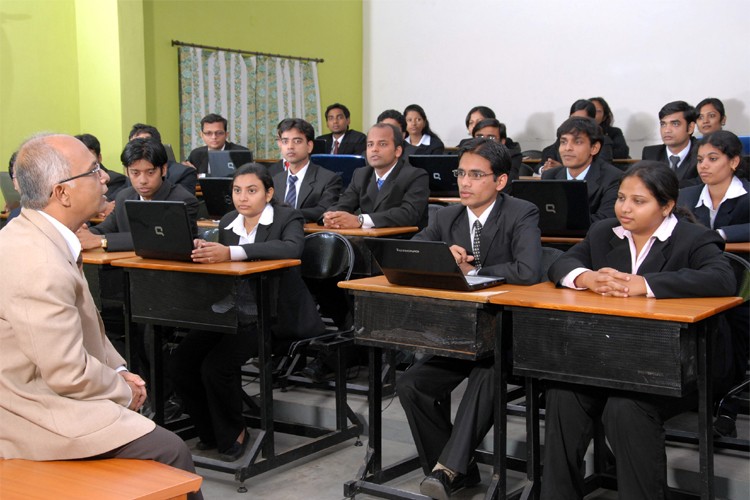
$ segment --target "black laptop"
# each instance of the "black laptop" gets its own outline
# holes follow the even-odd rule
[[[0,191],[1,191],[6,204],[9,210],[12,210],[16,208],[20,205],[20,194],[15,190],[12,179],[9,173],[5,171],[0,173]]]
[[[453,173],[454,170],[458,169],[459,161],[459,157],[455,155],[411,155],[408,160],[411,165],[426,170],[429,175],[430,196],[437,197],[459,197],[457,180]]]
[[[540,211],[539,225],[542,236],[559,237],[585,237],[591,222],[586,181],[562,180],[513,180],[512,185],[513,196],[530,202],[536,205]]]
[[[457,264],[446,242],[422,241],[380,238],[365,238],[365,243],[380,266],[388,281],[393,284],[426,288],[434,288],[461,291],[473,291],[505,283],[505,277],[487,276],[465,276]]]
[[[232,199],[232,178],[219,177],[201,178],[200,184],[207,211],[212,218],[220,218],[235,208]]]
[[[351,181],[354,170],[367,164],[364,156],[352,155],[313,154],[310,161],[338,174],[342,178],[343,184],[343,190],[347,187]]]
[[[208,151],[209,172],[205,175],[208,177],[232,177],[236,169],[248,163],[253,163],[253,152],[244,150],[229,150],[225,151]]]
[[[136,255],[145,258],[170,260],[191,261],[190,257],[193,247],[193,236],[185,202],[175,201],[149,201],[125,200],[125,206]]]

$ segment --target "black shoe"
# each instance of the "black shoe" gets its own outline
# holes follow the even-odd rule
[[[736,438],[737,434],[736,423],[734,419],[727,415],[719,415],[714,422],[714,437],[727,437]]]
[[[466,474],[457,473],[451,481],[447,473],[443,470],[434,471],[427,476],[420,484],[420,493],[435,499],[442,500],[447,500],[456,492],[466,487],[477,486],[481,481],[477,463],[469,464]]]
[[[182,401],[177,395],[173,395],[165,402],[164,407],[164,421],[167,422],[173,421],[182,416],[183,412],[183,406]]]
[[[332,372],[326,368],[325,363],[318,358],[315,358],[312,362],[308,363],[306,367],[300,371],[301,373],[308,378],[312,379],[315,383],[321,383],[325,381],[331,377]]]
[[[195,448],[200,451],[204,451],[211,450],[216,448],[216,444],[212,442],[205,442],[201,440],[200,440],[196,443]]]
[[[236,441],[231,445],[229,449],[219,452],[220,459],[227,462],[232,462],[237,460],[243,456],[249,443],[250,439],[249,433],[244,429],[244,438],[242,443]]]

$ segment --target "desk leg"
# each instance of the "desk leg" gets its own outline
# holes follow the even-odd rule
[[[165,404],[163,374],[163,355],[162,346],[163,338],[161,326],[155,325],[151,325],[152,349],[152,360],[150,366],[150,374],[153,400],[152,401],[152,407],[155,413],[153,421],[158,425],[164,426],[165,421],[164,408]]]
[[[258,332],[260,400],[261,406],[260,423],[264,439],[262,450],[264,458],[271,461],[275,455],[274,442],[273,395],[272,364],[271,360],[272,350],[272,338],[270,321],[271,313],[270,308],[269,291],[270,284],[267,277],[261,276],[256,279],[256,300],[258,311]]]
[[[485,496],[485,500],[491,500],[496,499],[505,500],[507,496],[507,398],[507,368],[504,362],[504,344],[510,344],[503,339],[505,335],[509,341],[512,336],[510,317],[510,312],[499,312],[496,321],[496,331],[494,355],[495,359],[494,366],[494,373],[496,392],[494,400],[494,425],[493,448],[493,473],[491,481]]]
[[[530,378],[526,378],[526,420],[527,442],[526,448],[527,464],[527,479],[529,483],[526,486],[521,497],[521,500],[538,499],[541,485],[541,460],[540,429],[539,406],[539,396],[540,384],[537,379]]]
[[[701,489],[701,498],[705,500],[712,500],[714,496],[713,486],[714,476],[713,445],[713,429],[712,418],[713,414],[710,364],[711,348],[710,336],[714,334],[717,326],[716,316],[714,316],[700,323],[697,333],[699,409],[699,446]]]

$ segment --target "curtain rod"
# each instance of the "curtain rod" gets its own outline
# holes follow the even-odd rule
[[[171,40],[171,46],[183,46],[200,48],[218,51],[223,51],[235,53],[272,57],[276,57],[294,60],[308,61],[312,61],[320,63],[324,63],[324,59],[292,56],[251,51],[218,47],[183,42],[176,40]]]

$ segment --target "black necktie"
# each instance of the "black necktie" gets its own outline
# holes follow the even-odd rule
[[[82,267],[83,262],[82,257],[82,253],[79,253],[79,254],[76,261],[79,271],[82,271],[83,268]]]
[[[288,180],[288,188],[285,199],[285,203],[291,207],[296,209],[296,185],[297,177],[293,175],[289,175]]]
[[[472,247],[474,259],[474,264],[476,269],[480,269],[481,267],[480,240],[482,227],[480,220],[475,220],[473,227],[474,227],[474,232],[473,243]]]
[[[680,157],[676,155],[671,155],[669,158],[671,166],[672,169],[676,171],[680,160]]]

